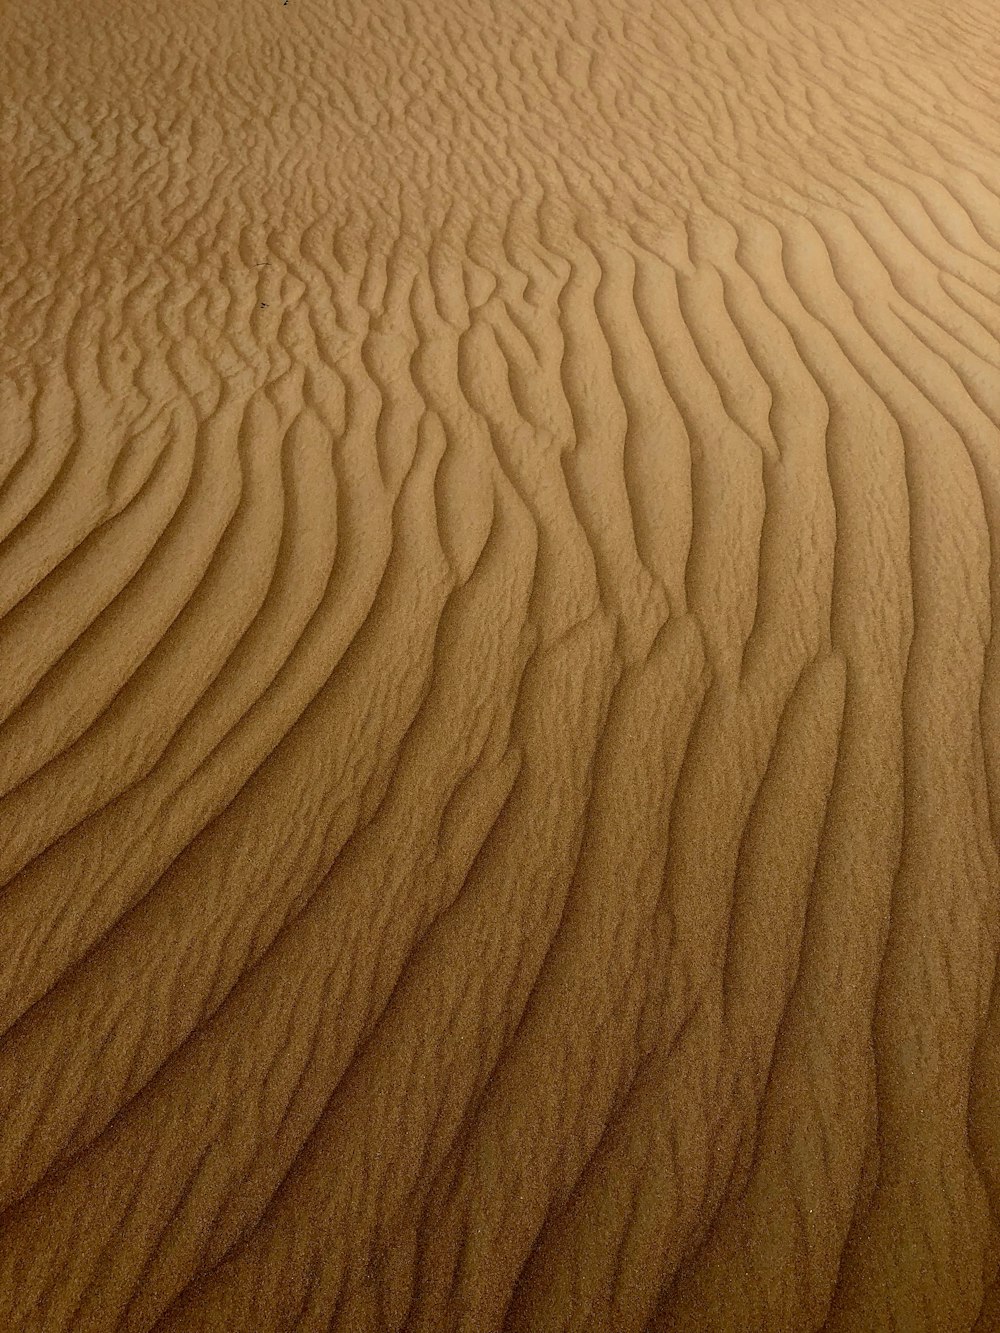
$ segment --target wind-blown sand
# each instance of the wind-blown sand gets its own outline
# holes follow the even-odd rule
[[[287,0],[36,0],[4,11],[3,385],[0,502],[0,1329],[20,1331],[622,1333],[632,1330],[983,1330],[1000,1328],[1000,24],[988,0]]]

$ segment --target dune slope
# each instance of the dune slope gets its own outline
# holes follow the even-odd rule
[[[0,650],[0,1327],[21,1333],[342,1331],[986,1330],[1000,1324],[1000,17],[985,0],[532,0],[239,0],[232,4],[39,0],[4,13]]]

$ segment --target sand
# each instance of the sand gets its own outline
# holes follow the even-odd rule
[[[4,9],[0,567],[0,1328],[14,1332],[628,1333],[632,1330],[993,1330],[1000,1319],[1000,22],[989,0],[461,0],[36,0]]]

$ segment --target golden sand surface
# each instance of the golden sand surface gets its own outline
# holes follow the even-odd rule
[[[0,1322],[2,1333],[561,1333],[996,1330],[1000,1316],[1000,10],[982,0],[10,0],[2,13],[0,588]]]

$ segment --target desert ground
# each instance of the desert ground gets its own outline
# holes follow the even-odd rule
[[[1000,10],[985,0],[237,0],[7,0],[2,19],[0,602],[0,1329],[5,1333],[761,1333],[998,1330],[1000,1312]]]

